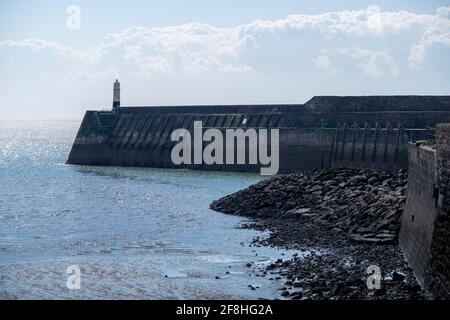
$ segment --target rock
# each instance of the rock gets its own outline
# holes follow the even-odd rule
[[[267,245],[302,252],[301,255],[276,260],[258,272],[268,273],[271,280],[285,282],[285,287],[279,291],[282,296],[292,299],[424,299],[424,293],[417,284],[411,270],[408,269],[398,246],[392,245],[397,241],[401,215],[405,204],[407,176],[406,171],[398,172],[379,172],[369,169],[332,169],[328,170],[316,170],[273,177],[213,202],[210,208],[229,214],[237,214],[255,219],[246,227],[269,232],[269,236],[257,239],[252,245]],[[385,275],[391,275],[393,280],[384,282],[381,290],[366,290],[367,266],[377,264]],[[245,267],[249,268],[254,265],[248,262]],[[298,287],[301,291],[291,292]],[[317,253],[309,248],[319,249]]]
[[[262,181],[248,188],[215,201],[211,205],[212,209],[227,213],[260,218],[284,217],[288,219],[294,217],[303,220],[316,222],[342,233],[363,233],[370,232],[378,234],[390,230],[395,230],[394,236],[360,237],[350,236],[354,241],[370,243],[388,243],[396,241],[400,223],[401,214],[406,198],[406,172],[393,173],[389,172],[379,172],[369,169],[356,170],[346,169],[332,169],[328,170],[316,170],[279,176]]]
[[[300,209],[295,209],[293,213],[296,214],[304,214],[309,212],[312,210],[309,208],[298,208]]]
[[[302,292],[294,292],[290,294],[289,293],[289,298],[293,299],[297,299],[297,300],[302,298],[303,296]]]
[[[285,290],[283,291],[281,291],[280,294],[281,296],[286,297],[290,295],[289,291]]]
[[[354,185],[356,184],[363,183],[367,181],[367,177],[362,175],[355,175],[348,180],[348,184]]]
[[[378,177],[374,176],[370,178],[369,177],[368,183],[369,185],[373,185],[378,181]]]
[[[394,271],[392,275],[392,280],[396,282],[400,282],[405,280],[405,275],[399,272],[395,271]]]

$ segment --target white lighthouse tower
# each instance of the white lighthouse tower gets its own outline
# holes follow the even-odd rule
[[[116,79],[113,86],[113,110],[114,112],[118,112],[120,109],[120,82]]]

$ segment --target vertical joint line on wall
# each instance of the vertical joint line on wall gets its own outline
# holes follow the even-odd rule
[[[386,124],[386,133],[384,149],[383,161],[385,164],[387,160],[388,148],[389,140],[390,128],[390,124],[388,121]]]
[[[320,164],[320,168],[323,169],[324,167],[324,129],[326,125],[326,121],[322,118],[320,121],[320,159],[321,163]]]
[[[335,147],[334,154],[334,161],[338,160],[337,159],[338,150],[339,140],[340,123],[337,124],[336,133]]]
[[[343,127],[342,142],[342,146],[340,158],[340,161],[343,161],[344,157],[345,146],[346,140],[346,132],[347,126],[346,122],[344,122]]]
[[[337,129],[336,127],[333,131],[332,141],[331,144],[329,160],[329,167],[332,167],[333,158],[333,154],[335,143],[335,141],[337,133]]]
[[[376,122],[375,127],[375,134],[374,145],[372,157],[372,162],[374,162],[376,161],[377,149],[378,140],[379,130],[379,126],[378,122]]]
[[[394,162],[397,163],[398,161],[399,148],[400,144],[401,132],[401,125],[400,121],[398,121],[397,128],[396,144],[395,151],[395,157]]]
[[[368,125],[366,121],[364,124],[364,131],[363,142],[362,151],[361,162],[364,162],[365,160],[366,149],[367,135]]]
[[[358,124],[355,122],[354,121],[353,128],[353,136],[352,147],[351,160],[353,163],[354,159],[355,149],[356,140],[356,136],[359,130]]]

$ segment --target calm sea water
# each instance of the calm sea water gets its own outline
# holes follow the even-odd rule
[[[208,209],[210,202],[222,196],[241,189],[262,179],[259,175],[154,169],[74,166],[64,164],[78,128],[79,122],[0,122],[0,298],[43,299],[134,299],[275,298],[281,284],[255,275],[245,264],[249,262],[262,265],[279,256],[282,252],[276,249],[251,247],[248,242],[259,232],[237,228],[245,219],[215,212]],[[77,265],[81,270],[81,290],[69,290],[66,285],[67,267]],[[249,285],[260,288],[251,291]]]

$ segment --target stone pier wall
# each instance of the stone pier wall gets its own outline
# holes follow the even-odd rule
[[[181,127],[192,131],[193,121],[202,121],[204,128],[231,129],[263,128],[280,130],[280,173],[330,167],[373,168],[383,170],[394,170],[407,167],[407,141],[423,139],[428,126],[433,126],[440,121],[450,122],[450,96],[379,96],[357,97],[325,97],[313,97],[306,104],[290,105],[173,106],[167,107],[124,107],[118,112],[87,111],[68,158],[68,164],[182,168],[171,163],[170,152],[174,144],[170,139],[171,132]],[[235,171],[259,171],[260,165],[192,165],[187,167],[193,169]]]
[[[450,124],[442,124],[437,126],[436,136],[437,150],[437,169],[438,199],[437,218],[434,225],[433,241],[431,247],[430,257],[428,265],[428,271],[430,275],[430,281],[428,285],[435,296],[450,299]]]
[[[436,186],[436,151],[434,147],[430,142],[429,144],[409,143],[408,189],[407,198],[404,212],[402,218],[402,223],[399,238],[399,244],[403,251],[408,262],[413,269],[418,280],[422,286],[425,284],[427,275],[427,266],[430,253],[435,221],[437,214],[437,198],[435,190]]]
[[[435,298],[450,298],[450,203],[450,124],[437,125],[436,136],[436,145],[425,142],[409,143],[408,192],[406,205],[402,219],[402,224],[399,239],[399,244],[415,274],[420,284]]]

